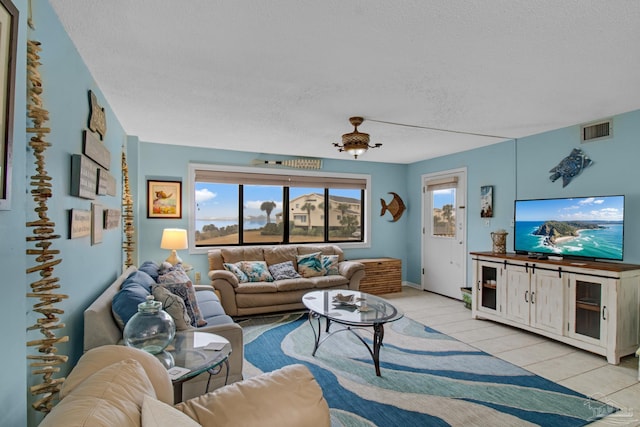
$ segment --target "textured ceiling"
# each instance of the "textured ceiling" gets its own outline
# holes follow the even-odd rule
[[[371,143],[383,143],[382,148],[370,150],[358,160],[409,163],[602,118],[640,108],[640,1],[538,0],[467,1],[449,0],[356,1],[346,0],[311,1],[201,0],[49,0],[126,132],[149,142],[233,149],[268,154],[347,159],[331,145],[353,129],[347,120],[352,115],[366,118],[358,130],[371,134]],[[503,137],[495,138],[390,125],[375,120]]]

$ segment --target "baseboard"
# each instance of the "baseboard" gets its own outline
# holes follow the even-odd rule
[[[402,281],[402,286],[405,286],[420,290],[422,290],[422,289],[421,285],[406,281]]]

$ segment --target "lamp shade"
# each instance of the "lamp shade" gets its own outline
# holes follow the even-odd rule
[[[163,230],[160,248],[164,249],[175,250],[188,249],[188,239],[187,230],[183,229],[168,228]]]

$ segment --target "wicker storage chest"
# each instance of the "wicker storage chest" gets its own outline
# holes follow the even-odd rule
[[[352,260],[364,264],[365,268],[365,276],[360,283],[359,290],[366,293],[377,295],[389,293],[401,292],[401,260],[393,258],[374,258],[370,259],[360,259]]]

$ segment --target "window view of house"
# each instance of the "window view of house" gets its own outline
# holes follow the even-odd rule
[[[456,188],[450,188],[448,189],[432,191],[432,236],[455,238],[456,234],[456,212],[455,208],[456,192]]]
[[[364,190],[360,188],[327,188],[318,186],[282,185],[269,185],[253,184],[245,177],[238,179],[239,183],[229,183],[230,177],[220,178],[220,182],[214,182],[218,176],[202,175],[208,178],[194,181],[196,209],[194,241],[197,247],[252,244],[304,243],[361,241],[364,234]],[[334,187],[342,187],[333,178]]]

